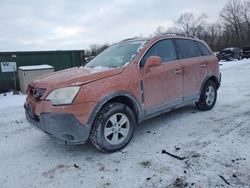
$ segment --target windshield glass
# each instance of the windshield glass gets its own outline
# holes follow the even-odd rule
[[[110,47],[104,51],[88,63],[85,67],[92,68],[101,66],[102,67],[121,67],[128,64],[134,59],[138,52],[142,49],[146,42],[147,41],[138,41],[134,42],[130,42],[126,43],[116,44]]]

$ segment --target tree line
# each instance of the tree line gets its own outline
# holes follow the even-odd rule
[[[207,16],[203,14],[197,17],[196,17],[191,13],[186,13],[182,14],[176,22],[175,27],[169,29],[165,32],[170,32],[176,30],[182,33],[192,35],[197,37],[207,42],[214,51],[218,51],[224,48],[229,47],[239,47],[241,48],[245,46],[250,46],[250,1],[240,0],[229,0],[221,11],[219,15],[219,19],[217,22],[210,24],[207,23]]]
[[[250,0],[228,0],[224,7],[221,11],[219,15],[218,21],[214,23],[208,23],[207,20],[208,17],[204,14],[197,16],[190,12],[183,13],[175,22],[174,26],[170,28],[165,29],[165,26],[158,26],[153,34],[149,35],[151,36],[158,35],[164,33],[178,33],[182,34],[195,36],[200,39],[206,41],[213,51],[219,51],[225,48],[230,47],[237,47],[241,48],[246,46],[250,46]],[[95,44],[91,45],[89,49],[85,51],[87,56],[95,56],[110,46],[108,43],[99,45]]]

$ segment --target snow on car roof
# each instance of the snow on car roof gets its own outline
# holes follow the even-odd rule
[[[228,50],[233,51],[234,48],[232,47],[230,48],[226,48],[223,50]]]

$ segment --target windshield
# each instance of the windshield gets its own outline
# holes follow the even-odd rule
[[[116,44],[110,47],[104,51],[88,63],[85,67],[92,68],[101,66],[102,67],[121,67],[128,64],[134,59],[138,52],[142,49],[146,42],[147,41],[138,41],[134,42],[130,42],[126,43]]]

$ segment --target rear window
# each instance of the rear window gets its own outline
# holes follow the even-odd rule
[[[181,59],[185,59],[189,58],[198,57],[202,55],[200,50],[197,45],[196,45],[194,41],[190,40],[182,39],[175,39],[175,43],[176,43],[177,50]]]
[[[199,47],[202,54],[202,56],[207,56],[212,55],[210,51],[209,51],[205,45],[199,42],[195,42],[198,46]]]

